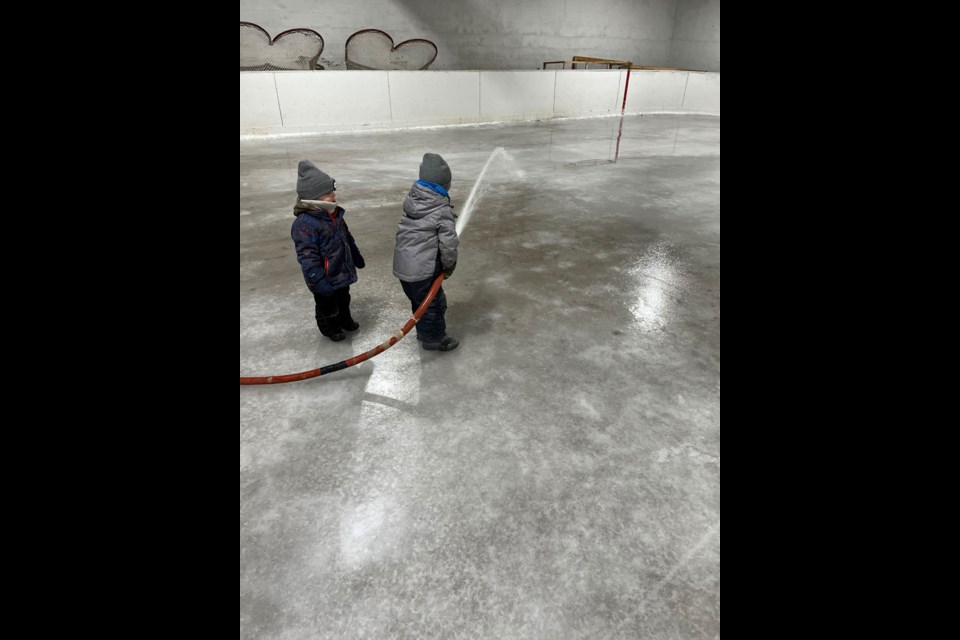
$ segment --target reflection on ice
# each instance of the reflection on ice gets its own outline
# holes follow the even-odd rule
[[[680,260],[670,254],[670,246],[660,241],[650,246],[647,250],[627,272],[627,277],[631,279],[632,290],[630,294],[629,309],[635,319],[639,321],[645,330],[661,330],[671,321],[675,310],[676,293],[684,286],[683,277],[679,268]]]

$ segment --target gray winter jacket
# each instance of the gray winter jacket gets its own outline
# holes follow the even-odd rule
[[[433,277],[439,272],[436,265],[438,257],[444,270],[457,263],[459,242],[455,227],[456,218],[448,199],[422,185],[415,183],[403,204],[404,215],[398,226],[393,266],[393,274],[404,282],[415,282]]]

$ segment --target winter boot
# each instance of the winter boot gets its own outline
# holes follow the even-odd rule
[[[321,333],[321,334],[335,342],[343,340],[346,337],[340,327],[336,316],[326,317],[319,314],[316,318],[318,327]]]
[[[421,348],[425,350],[451,351],[457,348],[460,342],[456,338],[449,336],[445,336],[439,341],[433,342],[421,341]]]

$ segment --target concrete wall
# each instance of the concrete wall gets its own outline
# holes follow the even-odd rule
[[[678,0],[678,3],[668,66],[720,72],[720,0]]]
[[[367,28],[381,29],[391,35],[395,43],[414,38],[425,38],[437,44],[439,53],[430,70],[539,70],[544,61],[569,59],[575,55],[629,60],[639,65],[668,66],[675,16],[680,0],[468,0],[240,0],[240,20],[258,24],[274,36],[289,28],[306,27],[319,32],[326,42],[319,62],[327,69],[345,69],[344,50],[347,38],[354,32]]]
[[[240,135],[372,130],[408,127],[517,121],[569,117],[619,115],[628,72],[616,70],[562,71],[317,71],[240,72]],[[668,71],[633,71],[630,75],[626,107],[626,113],[692,113],[720,115],[720,74]]]

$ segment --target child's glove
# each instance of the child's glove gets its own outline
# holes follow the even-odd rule
[[[451,277],[453,273],[457,263],[454,263],[448,267],[444,269],[444,273],[445,275],[444,279],[447,279]]]

